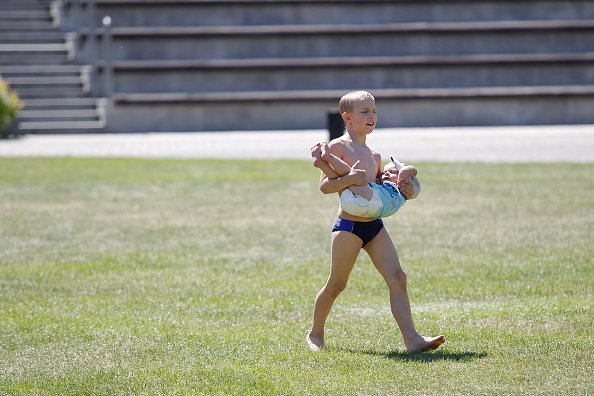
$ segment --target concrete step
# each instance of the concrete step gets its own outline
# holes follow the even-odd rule
[[[591,84],[594,80],[594,53],[580,54],[518,55],[411,57],[362,57],[263,59],[196,61],[123,61],[113,64],[116,92],[206,92],[267,90],[265,91],[332,89],[431,88],[487,86],[511,86],[522,85],[535,86]]]
[[[44,0],[2,0],[0,4],[2,8],[9,7],[22,7],[26,8],[38,6],[46,6],[48,5],[48,1]]]
[[[17,127],[20,133],[76,133],[93,131],[96,132],[100,132],[104,130],[106,124],[104,120],[90,120],[86,121],[32,121],[18,122]]]
[[[18,30],[47,30],[54,29],[55,27],[50,19],[41,20],[33,19],[22,19],[24,20],[15,19],[13,20],[0,18],[0,31],[11,30],[15,29]]]
[[[49,12],[49,2],[32,2],[20,1],[10,2],[5,0],[0,3],[0,9],[4,12]]]
[[[70,86],[74,85],[79,86],[81,85],[81,80],[79,76],[28,76],[26,77],[14,77],[6,78],[9,83],[14,87],[46,86],[66,85]]]
[[[95,121],[99,120],[99,116],[95,110],[75,110],[70,109],[66,110],[22,110],[17,117],[20,122],[26,122],[35,121],[39,122],[44,121]]]
[[[38,84],[33,86],[16,84],[11,84],[12,87],[19,95],[22,99],[33,98],[60,97],[82,97],[87,96],[88,92],[83,91],[83,85],[79,80],[78,83],[68,84],[46,84],[42,85]]]
[[[326,129],[326,112],[335,107],[344,90],[312,90],[300,91],[225,93],[193,94],[189,93],[159,94],[113,95],[114,105],[106,131],[111,132],[246,130]],[[594,123],[594,85],[587,86],[499,87],[444,89],[398,89],[372,90],[380,110],[378,127],[502,125],[529,125]]]
[[[2,76],[7,79],[10,79],[15,77],[46,76],[79,76],[85,70],[89,70],[91,66],[69,65],[71,64],[57,65],[30,65],[15,65],[3,66],[1,70]]]
[[[32,65],[60,65],[68,62],[68,57],[64,54],[60,53],[56,54],[52,53],[23,54],[5,54],[0,54],[0,67],[2,68],[6,66],[19,65],[24,63]]]
[[[24,110],[86,110],[95,109],[99,106],[97,98],[85,97],[80,98],[32,98],[24,99]]]
[[[82,85],[77,86],[73,85],[73,86],[46,87],[40,86],[24,88],[14,88],[22,99],[39,98],[81,98],[85,97],[89,94],[83,91]]]
[[[102,98],[68,98],[50,97],[52,98],[30,99],[24,99],[25,106],[17,119],[17,133],[65,133],[102,132],[106,124],[106,108],[108,101]]]
[[[70,60],[74,60],[74,47],[71,42],[63,42],[61,43],[6,43],[0,44],[0,65],[40,64],[48,64],[65,63]]]
[[[59,44],[65,42],[65,36],[63,32],[49,31],[38,32],[30,31],[22,31],[17,30],[13,31],[4,31],[0,33],[0,44],[40,44],[44,43]]]
[[[455,23],[423,23],[379,25],[256,26],[252,27],[146,28],[113,28],[112,59],[117,60],[138,59],[206,59],[347,56],[445,55],[513,53],[588,52],[594,48],[594,21],[535,21],[527,22]]]
[[[0,44],[0,54],[5,53],[18,53],[41,52],[58,53],[67,51],[66,45],[63,43],[58,43],[54,44],[50,43],[16,43],[14,44]]]
[[[48,9],[35,9],[31,10],[27,9],[18,10],[10,9],[4,9],[0,1],[0,9],[2,9],[2,13],[0,13],[0,23],[4,21],[23,20],[40,20],[50,22],[51,18],[47,10]]]
[[[135,0],[97,0],[97,20],[98,26],[103,15],[110,15],[118,26],[202,26],[292,24],[365,24],[407,22],[483,21],[504,20],[579,19],[594,19],[594,2],[575,0],[569,1],[547,0],[503,0],[413,1],[383,1],[365,0],[364,4],[360,1],[338,1],[334,0],[302,1],[212,1],[190,0],[179,1]]]

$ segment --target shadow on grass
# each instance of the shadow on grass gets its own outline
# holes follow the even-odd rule
[[[344,351],[352,353],[372,355],[386,358],[391,360],[407,362],[407,361],[422,362],[449,361],[468,362],[486,357],[488,353],[482,352],[460,352],[441,350],[431,352],[413,353],[398,351],[383,352],[368,350],[362,350],[344,349]]]

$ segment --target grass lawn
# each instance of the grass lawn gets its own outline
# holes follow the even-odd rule
[[[347,289],[336,302],[327,324],[326,351],[312,354],[305,345],[314,297],[326,279],[329,266],[329,230],[335,216],[336,197],[323,195],[317,189],[318,173],[307,161],[194,161],[168,160],[1,158],[0,167],[0,394],[72,394],[303,395],[594,394],[594,164],[417,164],[424,192],[386,222],[408,276],[410,299],[417,328],[425,335],[446,334],[447,344],[436,353],[406,354],[389,309],[387,288],[365,254],[361,254]]]

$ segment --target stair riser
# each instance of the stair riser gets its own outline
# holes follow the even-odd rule
[[[67,62],[67,58],[64,56],[45,55],[35,54],[37,55],[25,56],[8,56],[4,55],[0,56],[0,66],[10,66],[26,64],[31,65],[58,65],[63,64]]]
[[[102,16],[109,15],[120,26],[209,26],[273,24],[292,24],[359,23],[364,24],[425,21],[429,22],[456,21],[529,20],[566,19],[594,19],[594,3],[581,1],[469,1],[450,2],[408,2],[378,3],[370,2],[363,7],[359,3],[347,2],[339,5],[322,2],[312,2],[308,4],[259,4],[255,6],[251,4],[169,4],[165,2],[158,4],[122,4],[114,5],[98,3],[97,10],[97,25],[100,25]],[[142,6],[142,12],[137,11]]]
[[[9,38],[3,37],[3,33],[0,33],[0,45],[7,44],[64,44],[64,38],[54,38],[50,37],[46,38],[33,38],[29,39],[25,38]]]
[[[594,63],[561,64],[547,65],[477,65],[465,66],[461,65],[417,66],[372,66],[350,67],[288,69],[232,70],[181,70],[161,71],[157,70],[137,71],[121,71],[116,69],[114,84],[118,92],[195,92],[285,90],[315,89],[387,88],[452,87],[535,85],[573,85],[591,83],[594,79]]]
[[[327,129],[326,110],[337,107],[338,98],[334,100],[285,101],[281,100],[261,102],[257,101],[244,102],[203,104],[197,103],[163,104],[153,104],[149,106],[138,104],[116,105],[110,115],[106,132],[152,132],[238,130]],[[415,99],[407,98],[393,100],[382,98],[378,98],[379,118],[378,127],[422,127],[491,125],[594,124],[594,96],[579,97],[468,98]]]
[[[25,30],[50,29],[54,27],[50,20],[44,21],[15,21],[1,20],[0,18],[0,30],[6,30],[10,29]]]
[[[58,89],[36,90],[26,91],[28,90],[16,90],[19,94],[22,99],[49,98],[83,98],[87,95],[79,89],[72,88],[74,89]]]
[[[20,84],[11,84],[11,86],[14,90],[18,92],[20,96],[25,97],[29,97],[39,95],[43,95],[43,96],[56,94],[60,96],[74,94],[76,95],[81,93],[82,89],[82,84],[66,84],[54,85],[50,84],[38,85],[32,85],[28,84],[24,85]]]
[[[43,110],[41,111],[53,110],[61,111],[68,110],[74,111],[81,110],[95,110],[96,106],[94,105],[67,106],[62,105],[58,102],[54,105],[42,105],[44,106],[28,105],[26,101],[25,99],[25,103],[24,110]]]
[[[61,78],[68,77],[75,78],[80,76],[80,72],[76,71],[75,72],[67,71],[62,72],[49,70],[45,72],[41,70],[32,72],[7,72],[3,70],[2,73],[3,78],[9,81],[14,78],[22,78],[26,77],[29,78],[33,76],[36,77],[42,77],[49,78],[56,77]]]
[[[309,35],[227,36],[196,36],[192,37],[176,36],[131,37],[115,36],[112,48],[112,60],[142,59],[211,59],[297,57],[348,56],[438,55],[515,53],[586,52],[594,49],[594,31],[572,31],[552,30],[533,32],[473,32],[405,33]],[[96,49],[99,54],[102,49],[100,45]]]
[[[52,122],[56,121],[65,122],[88,121],[99,121],[98,115],[93,117],[18,117],[16,122]]]

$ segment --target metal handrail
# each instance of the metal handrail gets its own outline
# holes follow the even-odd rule
[[[104,59],[103,74],[103,96],[110,99],[113,93],[113,71],[111,51],[111,45],[112,37],[111,28],[112,22],[111,17],[107,15],[103,19],[102,21],[104,29],[103,46],[103,55]]]

